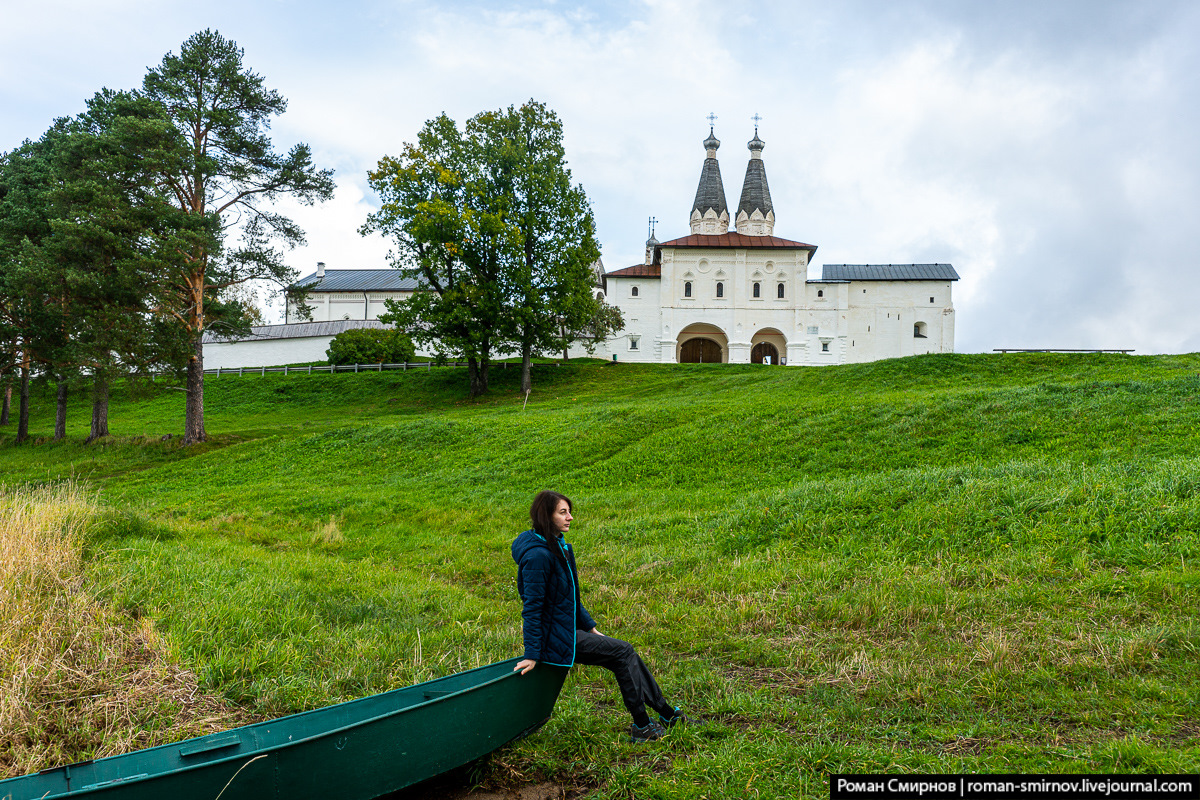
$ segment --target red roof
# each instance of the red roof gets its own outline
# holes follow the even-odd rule
[[[729,248],[749,248],[804,249],[815,251],[817,246],[772,236],[753,236],[732,232],[715,235],[695,234],[660,243],[659,247]]]
[[[650,265],[642,264],[638,264],[629,267],[606,273],[606,277],[646,277],[661,278],[661,265],[657,264]]]

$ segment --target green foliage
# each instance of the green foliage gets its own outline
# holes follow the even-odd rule
[[[238,302],[221,302],[221,292],[248,281],[266,281],[283,287],[293,283],[296,274],[284,263],[282,250],[304,242],[304,234],[292,220],[270,208],[273,202],[288,196],[306,205],[329,199],[333,192],[332,170],[320,170],[312,163],[310,147],[298,142],[284,155],[275,152],[268,133],[272,116],[284,113],[288,103],[277,91],[267,89],[262,78],[243,64],[243,49],[213,30],[204,30],[185,40],[178,55],[170,53],[144,78],[142,95],[161,107],[174,130],[178,145],[162,163],[157,175],[158,188],[183,213],[193,218],[195,234],[183,248],[185,267],[165,305],[191,337],[196,358],[189,359],[185,430],[185,441],[191,443],[205,439],[201,334],[213,323],[220,323],[226,333],[245,328],[247,321]],[[228,248],[225,237],[237,227],[241,242]]]
[[[117,440],[90,450],[66,444],[17,449],[0,437],[6,482],[40,482],[71,475],[101,489],[115,520],[89,543],[93,570],[114,604],[152,619],[204,683],[263,713],[283,713],[377,691],[517,654],[520,620],[509,546],[535,490],[553,486],[577,503],[572,538],[580,559],[585,598],[606,631],[635,642],[673,700],[711,721],[640,750],[621,740],[628,719],[606,672],[575,669],[547,728],[496,757],[486,779],[545,777],[600,797],[827,797],[830,772],[1197,772],[1200,762],[1194,710],[1200,699],[1195,608],[1200,599],[1200,466],[1193,443],[1200,418],[1200,356],[1046,356],[939,355],[819,369],[727,365],[535,364],[539,388],[523,411],[519,369],[497,369],[487,401],[464,402],[461,368],[358,375],[220,377],[212,382],[214,440],[203,449],[181,448],[153,437],[178,406],[173,392],[136,401],[115,395],[113,416],[146,440]],[[47,430],[49,396],[35,395],[33,429]]]
[[[526,388],[531,357],[563,350],[573,341],[601,339],[623,325],[619,312],[594,298],[592,266],[599,258],[594,219],[583,187],[574,184],[566,164],[561,122],[545,105],[531,100],[519,108],[480,113],[468,121],[462,131],[444,114],[424,125],[415,144],[406,144],[400,158],[385,156],[368,178],[382,201],[380,210],[370,215],[361,233],[381,233],[394,241],[393,264],[426,288],[401,302],[389,301],[383,321],[395,323],[418,343],[468,359],[471,396],[477,396],[487,389],[493,351],[509,348],[522,354]]]
[[[402,332],[395,329],[380,329],[359,328],[344,331],[333,338],[327,351],[328,363],[338,365],[349,364],[402,363],[412,361],[415,355],[415,348],[410,338]]]

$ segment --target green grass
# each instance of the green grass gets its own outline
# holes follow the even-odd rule
[[[606,798],[827,797],[827,773],[863,771],[1099,772],[1200,770],[1200,625],[1200,464],[1195,445],[1200,413],[1200,356],[931,356],[822,369],[583,363],[537,367],[529,407],[522,411],[518,369],[497,369],[488,398],[467,403],[462,368],[403,373],[223,377],[205,382],[209,444],[189,449],[158,438],[182,427],[182,393],[169,390],[113,400],[111,442],[85,447],[86,409],[76,408],[69,442],[14,446],[8,428],[0,436],[5,483],[39,483],[72,477],[96,489],[109,510],[89,548],[94,585],[117,607],[154,620],[178,659],[199,674],[202,684],[261,714],[285,714],[519,654],[519,605],[509,547],[535,491],[551,486],[573,497],[586,601],[605,631],[637,643],[672,699],[712,721],[647,749],[623,743],[626,716],[610,677],[594,668],[573,671],[550,725],[503,755],[490,780],[549,778]],[[43,438],[52,430],[53,395],[35,396],[33,431]]]

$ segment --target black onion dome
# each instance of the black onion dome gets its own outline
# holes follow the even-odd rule
[[[710,209],[714,209],[718,217],[724,213],[728,213],[728,208],[718,161],[715,157],[706,157],[703,166],[693,207],[693,211],[698,211],[702,216]],[[719,147],[720,142],[715,137],[710,128],[710,134],[704,143],[706,150],[711,151]]]
[[[760,158],[752,157],[748,162],[742,191],[738,208],[738,213],[745,212],[749,217],[757,208],[765,218],[773,209],[765,168],[765,162]],[[765,145],[756,135],[747,145],[751,151],[761,150]]]

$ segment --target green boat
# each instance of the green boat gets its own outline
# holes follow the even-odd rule
[[[518,659],[509,660],[348,702],[171,744],[59,767],[0,782],[0,800],[25,800],[86,797],[113,800],[266,800],[270,798],[364,800],[380,797],[465,764],[538,729],[549,717],[568,670],[541,664],[524,676],[512,671]]]

